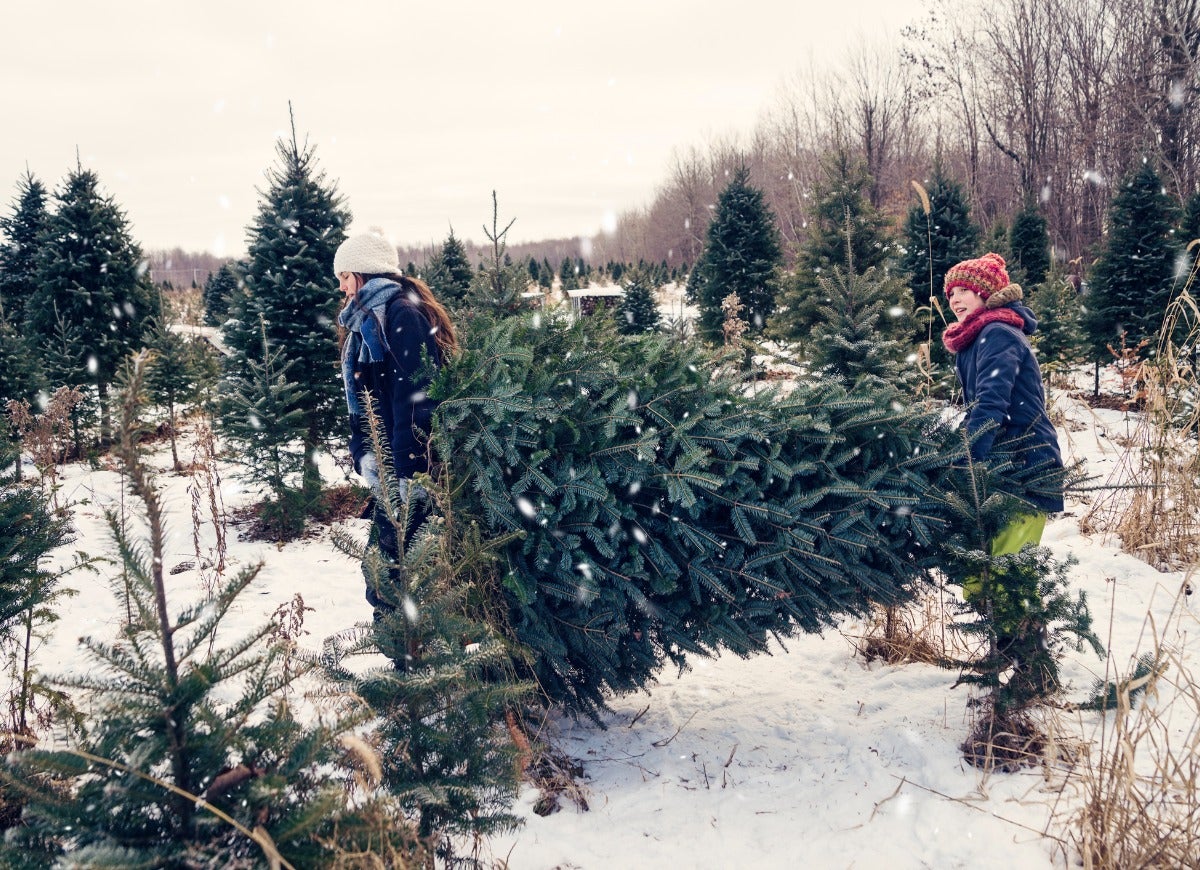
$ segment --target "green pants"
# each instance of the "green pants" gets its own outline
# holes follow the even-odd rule
[[[990,554],[994,556],[1016,553],[1026,544],[1039,545],[1048,517],[1043,513],[1019,514],[993,538],[990,545]],[[1002,632],[1015,630],[1016,614],[1025,608],[1019,606],[1014,609],[1015,603],[1038,595],[1037,588],[1025,589],[1012,589],[1002,573],[993,577],[993,587],[994,609],[997,614],[1002,613],[1010,615],[1009,619],[998,620],[997,630]],[[982,581],[977,578],[970,578],[963,583],[964,598],[970,603],[982,593]]]

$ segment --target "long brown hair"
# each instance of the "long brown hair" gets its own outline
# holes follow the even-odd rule
[[[397,283],[405,293],[414,293],[430,321],[435,341],[441,357],[440,362],[445,362],[458,353],[459,345],[455,328],[447,310],[436,297],[430,287],[421,280],[401,274],[382,273],[360,274],[364,284],[373,278],[380,277]],[[343,330],[339,326],[339,349],[344,342]],[[348,300],[346,304],[352,304],[352,300]]]
[[[435,341],[441,353],[443,362],[458,354],[459,345],[455,328],[447,310],[434,294],[431,288],[422,280],[403,275],[394,277],[405,291],[415,291],[431,322]]]

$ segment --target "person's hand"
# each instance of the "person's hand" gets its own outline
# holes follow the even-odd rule
[[[380,490],[381,481],[378,463],[374,452],[367,452],[359,459],[359,473],[373,492],[378,494]]]

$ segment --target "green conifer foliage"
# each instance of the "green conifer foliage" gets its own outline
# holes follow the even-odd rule
[[[808,357],[815,367],[828,368],[851,381],[872,378],[899,383],[910,368],[901,364],[914,351],[908,339],[912,332],[907,289],[900,278],[887,275],[874,266],[861,275],[833,265],[827,272],[817,277],[824,302],[816,311]]]
[[[442,302],[451,306],[459,306],[465,299],[475,274],[468,259],[465,247],[452,231],[440,250],[432,259],[425,272],[425,280]]]
[[[1033,288],[1028,303],[1038,317],[1039,327],[1032,340],[1037,350],[1040,367],[1046,372],[1068,370],[1088,359],[1088,344],[1083,329],[1083,309],[1080,294],[1061,274],[1051,272],[1044,283]]]
[[[1185,248],[1193,241],[1200,239],[1200,191],[1188,197],[1184,203],[1180,219],[1179,230],[1176,234],[1179,245]],[[1195,248],[1189,258],[1189,263],[1195,259]]]
[[[617,330],[623,334],[634,334],[657,331],[661,324],[661,314],[658,308],[650,278],[644,271],[635,269],[625,273],[623,287],[624,293],[616,314]]]
[[[904,599],[921,570],[938,522],[925,513],[927,473],[953,457],[940,449],[935,421],[902,405],[896,392],[883,387],[850,392],[833,381],[801,385],[786,399],[766,391],[748,398],[739,379],[717,372],[707,355],[692,344],[652,335],[618,340],[589,317],[567,326],[541,319],[511,318],[491,326],[476,318],[464,335],[465,352],[434,385],[440,404],[434,428],[438,451],[462,485],[456,507],[493,534],[524,533],[502,551],[503,591],[513,637],[532,650],[538,685],[553,699],[590,714],[603,707],[605,693],[641,689],[667,660],[684,667],[689,657],[726,649],[741,655],[763,650],[770,636],[819,630],[838,615]]]
[[[800,267],[817,276],[835,265],[862,273],[871,267],[883,266],[891,255],[892,245],[887,233],[887,220],[870,202],[866,194],[873,182],[863,161],[853,157],[843,148],[826,155],[822,162],[822,179],[813,192],[813,204],[808,217],[805,240],[800,251]]]
[[[749,183],[749,169],[743,166],[735,171],[728,185],[719,196],[714,217],[707,230],[706,244],[689,286],[700,308],[699,331],[707,340],[719,342],[722,337],[723,315],[720,303],[731,294],[736,294],[745,307],[744,316],[753,332],[761,332],[774,309],[781,253],[778,229],[762,192]]]
[[[39,288],[37,261],[40,234],[44,231],[48,219],[46,187],[28,170],[18,181],[17,197],[13,204],[11,216],[0,219],[0,233],[5,238],[0,247],[0,318],[4,318],[14,325],[23,324],[26,299]]]
[[[25,752],[9,757],[0,771],[4,784],[27,800],[20,823],[0,844],[0,863],[11,868],[43,868],[55,865],[97,867],[333,867],[342,842],[370,842],[361,856],[407,852],[401,866],[419,852],[411,828],[375,794],[350,789],[339,738],[352,722],[302,724],[282,696],[291,681],[281,667],[282,646],[268,642],[274,626],[267,624],[236,640],[221,633],[221,625],[259,569],[250,567],[173,611],[164,580],[165,513],[153,481],[136,450],[142,430],[138,420],[145,355],[130,363],[118,451],[149,532],[144,540],[130,539],[125,518],[110,512],[109,523],[122,564],[111,585],[129,621],[114,641],[86,638],[83,643],[96,668],[61,683],[88,696],[96,711],[78,745],[69,749]]]
[[[835,265],[846,271],[862,273],[875,266],[882,267],[892,254],[893,245],[887,235],[887,220],[870,202],[864,192],[870,187],[871,179],[863,161],[852,158],[843,148],[826,155],[822,163],[823,177],[813,194],[813,203],[808,219],[805,239],[800,251],[795,270],[783,280],[779,301],[781,307],[772,321],[772,331],[784,339],[805,343],[818,317],[817,309],[830,301],[820,281]]]
[[[380,458],[381,490],[388,495],[380,503],[396,535],[402,564],[390,563],[373,539],[367,547],[343,533],[334,542],[349,555],[362,561],[364,578],[383,604],[372,631],[360,636],[349,650],[342,649],[342,638],[333,638],[326,646],[327,673],[351,696],[364,699],[378,717],[372,739],[380,748],[383,785],[414,819],[420,837],[435,841],[444,860],[452,867],[453,835],[483,835],[516,827],[518,820],[509,812],[517,787],[514,745],[497,723],[530,693],[530,686],[511,679],[510,652],[497,633],[478,614],[484,580],[494,575],[487,570],[503,537],[484,544],[476,524],[450,523],[438,512],[406,541],[410,506],[393,475],[388,449],[375,408],[368,402],[367,417],[374,448]],[[366,672],[347,666],[349,655],[383,652],[392,663]],[[431,492],[443,506],[450,490],[422,476],[422,497]]]
[[[45,387],[36,363],[36,356],[26,341],[24,336],[13,324],[0,317],[0,418],[4,417],[4,410],[9,400],[24,400],[32,403],[40,390]],[[7,428],[0,423],[0,432]]]
[[[151,321],[146,338],[146,346],[152,353],[147,379],[147,391],[152,401],[166,410],[174,471],[178,472],[182,470],[178,455],[176,439],[178,426],[178,414],[182,405],[196,398],[199,391],[201,374],[201,361],[192,341],[172,330],[161,315]]]
[[[77,389],[81,373],[87,372],[86,344],[79,327],[68,323],[55,312],[55,320],[50,341],[42,346],[39,360],[44,382],[54,390],[68,385]],[[80,401],[74,405],[70,413],[75,457],[83,456],[85,442],[89,434],[93,432],[98,416],[98,405],[95,394],[91,390],[79,389]]]
[[[1067,644],[1080,652],[1085,644],[1102,657],[1105,651],[1094,633],[1085,594],[1071,591],[1068,576],[1071,562],[1057,562],[1047,548],[1027,546],[1015,554],[991,555],[991,540],[1019,514],[1030,510],[1028,495],[1075,483],[1078,471],[1025,465],[1021,458],[1024,447],[1020,439],[1010,439],[999,445],[985,464],[969,460],[969,453],[959,465],[948,470],[940,482],[948,528],[939,543],[942,573],[950,583],[976,590],[962,610],[975,618],[958,624],[964,632],[979,639],[980,652],[964,660],[944,663],[962,670],[959,682],[984,687],[983,713],[962,748],[966,759],[977,766],[1010,770],[1040,762],[1037,752],[1030,754],[1030,739],[1040,739],[1035,725],[1024,716],[1030,707],[1045,702],[1061,689],[1059,663]]]
[[[971,219],[969,206],[960,184],[945,174],[940,165],[935,165],[932,176],[925,188],[931,210],[927,216],[923,204],[912,207],[905,223],[903,239],[905,249],[900,268],[908,275],[915,305],[919,308],[930,305],[931,296],[941,294],[945,273],[960,261],[978,256],[979,230]]]
[[[491,262],[487,269],[482,268],[474,275],[466,300],[467,307],[502,316],[528,309],[531,304],[524,294],[529,290],[530,282],[527,270],[521,266],[513,264],[506,250],[506,236],[514,221],[510,220],[502,229],[499,224],[498,201],[493,191],[493,220],[491,229],[483,227],[484,234],[492,245]]]
[[[297,478],[303,469],[303,457],[291,448],[307,429],[299,398],[303,390],[291,377],[296,364],[270,345],[264,326],[260,331],[261,359],[249,358],[244,371],[225,374],[218,425],[222,435],[237,447],[237,459],[246,469],[247,479],[268,489],[269,494],[261,508],[264,531],[271,538],[286,541],[303,531],[305,511],[303,490],[299,488]]]
[[[56,210],[48,219],[38,252],[36,290],[26,296],[26,314],[29,338],[39,352],[51,386],[94,386],[100,410],[101,438],[106,440],[112,435],[107,404],[108,391],[122,358],[140,345],[146,319],[157,312],[157,296],[146,277],[141,250],[132,238],[126,217],[113,200],[100,191],[98,175],[79,166],[68,175],[55,194]]]
[[[576,262],[574,258],[569,257],[565,257],[560,265],[558,272],[560,280],[560,285],[563,292],[579,289],[581,285],[580,276],[576,269]]]
[[[1150,161],[1143,161],[1120,185],[1111,203],[1107,219],[1108,233],[1098,261],[1091,274],[1090,290],[1082,301],[1086,309],[1084,325],[1092,346],[1093,359],[1104,363],[1112,360],[1107,346],[1135,348],[1143,339],[1148,342],[1141,351],[1143,358],[1152,354],[1176,280],[1175,266],[1179,246],[1173,231],[1177,213],[1177,206],[1164,190],[1160,176]]]
[[[280,365],[291,365],[305,376],[305,389],[294,392],[292,399],[303,420],[302,455],[305,491],[311,494],[321,486],[315,453],[325,438],[339,431],[344,424],[344,394],[338,370],[335,320],[341,300],[332,272],[334,252],[343,240],[350,215],[335,187],[317,167],[314,147],[300,147],[293,127],[291,139],[277,142],[278,164],[268,172],[268,188],[262,192],[259,210],[249,229],[244,291],[233,296],[230,318],[224,325],[225,340],[232,353],[226,361],[226,374],[235,378],[245,371],[248,360],[265,361],[262,331],[264,326],[270,351],[280,355]]]
[[[1027,202],[1015,216],[1008,237],[1009,258],[1008,271],[1013,281],[1029,287],[1043,283],[1050,266],[1050,243],[1046,220],[1032,202]]]
[[[241,282],[239,276],[239,266],[227,262],[214,272],[211,272],[205,282],[202,295],[204,307],[204,321],[207,325],[216,326],[223,323],[230,310],[230,301]]]
[[[38,697],[52,694],[35,679],[33,656],[40,630],[59,618],[55,602],[69,592],[60,585],[65,571],[52,570],[46,559],[52,550],[71,542],[70,521],[60,513],[51,511],[47,498],[38,486],[20,484],[8,470],[16,466],[16,450],[0,441],[0,526],[0,664],[7,679],[9,689],[0,699],[5,709],[4,730],[31,737],[39,720]],[[0,818],[10,791],[0,782]]]

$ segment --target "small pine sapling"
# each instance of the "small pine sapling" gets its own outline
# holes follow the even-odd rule
[[[329,639],[323,659],[329,674],[345,693],[365,700],[378,717],[371,740],[378,747],[382,765],[381,782],[413,818],[422,841],[432,843],[446,862],[453,860],[453,836],[481,837],[517,826],[518,820],[508,810],[516,791],[517,754],[503,726],[507,714],[529,694],[530,686],[513,679],[510,664],[515,652],[481,614],[481,584],[495,581],[494,550],[516,536],[501,536],[484,543],[477,526],[455,527],[447,512],[436,513],[409,537],[409,512],[414,499],[432,497],[444,505],[450,494],[425,474],[411,487],[396,479],[380,419],[370,397],[364,397],[369,432],[380,467],[382,497],[379,504],[398,541],[399,562],[388,559],[374,539],[366,547],[347,534],[335,535],[335,543],[350,557],[361,560],[364,577],[379,603],[373,628]],[[379,651],[391,664],[360,673],[346,666],[346,657]]]
[[[491,229],[483,225],[483,232],[492,246],[492,257],[487,269],[477,272],[465,296],[465,304],[472,309],[489,312],[497,316],[512,314],[530,307],[523,295],[528,290],[530,283],[528,271],[521,266],[512,264],[506,252],[506,236],[516,219],[510,220],[502,229],[499,224],[497,196],[493,190],[493,220]]]
[[[982,653],[967,660],[946,659],[942,664],[962,671],[958,682],[982,687],[987,694],[974,702],[983,711],[962,747],[966,760],[979,767],[1012,770],[1039,763],[1047,741],[1028,714],[1034,707],[1047,701],[1061,689],[1058,664],[1068,643],[1078,652],[1086,644],[1103,657],[1104,650],[1092,627],[1085,592],[1071,593],[1068,572],[1074,561],[1059,562],[1046,548],[1027,545],[1016,553],[993,555],[991,542],[1012,522],[1031,510],[1028,496],[1064,485],[1061,470],[1026,466],[1020,456],[1022,444],[1009,441],[985,462],[971,460],[965,433],[962,466],[949,470],[943,482],[945,489],[944,511],[952,528],[941,544],[942,570],[947,580],[965,591],[964,613],[974,616],[956,626],[967,636],[978,638]]]
[[[0,474],[0,668],[7,679],[7,687],[0,696],[0,756],[7,756],[57,723],[74,715],[69,698],[40,677],[35,655],[48,627],[58,620],[58,602],[76,592],[61,585],[64,578],[75,570],[92,568],[95,562],[80,552],[65,568],[52,569],[45,563],[50,552],[71,542],[70,522],[62,513],[52,510],[47,496],[34,484],[20,483],[9,472]],[[14,825],[19,817],[24,801],[20,795],[0,779],[0,832]],[[5,448],[0,447],[0,469],[12,461]]]
[[[909,311],[904,298],[906,289],[899,279],[890,277],[871,266],[861,275],[850,269],[834,266],[817,278],[824,302],[816,307],[808,356],[814,367],[823,368],[852,382],[868,378],[900,384],[908,377],[909,369],[901,364],[909,351],[908,335],[911,330]]]
[[[190,346],[189,340],[171,329],[163,314],[152,320],[146,335],[146,347],[152,351],[151,364],[147,376],[147,390],[152,400],[166,410],[168,434],[171,448],[173,470],[179,474],[182,470],[177,449],[178,415],[181,405],[195,398],[198,388],[197,356]]]
[[[264,328],[261,335],[262,359],[247,358],[245,371],[228,374],[219,420],[221,433],[238,447],[238,460],[246,469],[248,480],[266,488],[268,495],[260,507],[261,534],[272,540],[290,540],[302,532],[305,521],[304,493],[294,483],[303,470],[304,455],[293,447],[303,436],[306,424],[299,400],[305,389],[290,379],[292,364],[269,344]]]
[[[25,802],[20,821],[0,844],[0,864],[22,870],[52,866],[236,867],[265,865],[282,868],[332,866],[339,840],[374,843],[367,855],[407,848],[416,841],[410,828],[390,810],[391,800],[348,789],[354,764],[343,754],[350,722],[302,724],[282,696],[289,680],[280,670],[281,647],[268,642],[275,627],[269,622],[226,646],[221,625],[259,570],[250,566],[172,614],[164,577],[165,513],[159,491],[139,452],[146,355],[131,359],[119,383],[124,397],[119,455],[130,491],[143,507],[144,541],[130,538],[123,518],[110,509],[108,519],[125,577],[114,578],[112,589],[132,618],[114,641],[85,638],[85,650],[97,666],[84,674],[61,678],[59,684],[85,694],[96,711],[78,744],[68,748],[29,750],[12,755],[0,770],[0,779]],[[389,825],[378,824],[381,814],[391,816]]]
[[[661,323],[661,318],[650,277],[646,271],[636,269],[626,273],[623,283],[624,293],[616,316],[617,330],[623,334],[635,334],[658,331]]]

